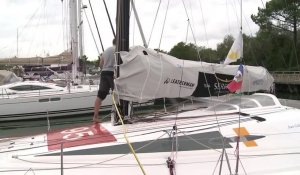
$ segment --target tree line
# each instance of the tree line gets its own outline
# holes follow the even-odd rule
[[[299,42],[300,38],[298,34],[300,30],[300,0],[270,0],[263,8],[259,8],[257,14],[252,14],[251,19],[259,26],[259,30],[256,34],[256,36],[243,35],[243,40],[244,46],[242,63],[249,65],[262,66],[271,71],[300,71],[300,46]],[[219,63],[226,58],[226,57],[235,39],[230,35],[224,37],[223,41],[217,45],[216,49],[207,48],[203,46],[197,46],[192,43],[187,43],[181,42],[176,45],[167,53],[180,59],[199,61],[199,60],[214,63]]]

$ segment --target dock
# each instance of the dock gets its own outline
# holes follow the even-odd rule
[[[275,72],[270,72],[274,79],[275,84],[285,84],[296,85],[300,85],[300,71],[273,71]]]

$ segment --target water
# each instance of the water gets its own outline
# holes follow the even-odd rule
[[[276,95],[277,97],[283,99],[300,100],[300,85],[291,84],[287,85],[289,84],[277,84],[275,85]]]

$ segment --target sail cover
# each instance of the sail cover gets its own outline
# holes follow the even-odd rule
[[[16,82],[21,81],[21,78],[17,77],[14,72],[4,70],[0,70],[0,86],[3,85]]]
[[[181,60],[169,55],[145,48],[141,46],[136,46],[129,52],[122,51],[120,54],[123,62],[120,66],[120,76],[115,79],[115,89],[121,99],[140,102],[158,98],[170,98],[194,96],[201,96],[220,95],[220,92],[226,92],[226,86],[235,75],[239,65],[233,65],[215,64],[197,61]],[[272,85],[274,80],[264,67],[245,66],[243,78],[243,83],[240,92],[252,92],[262,90],[268,91]]]

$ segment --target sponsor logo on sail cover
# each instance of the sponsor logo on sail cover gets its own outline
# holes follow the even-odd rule
[[[191,88],[195,86],[195,84],[193,83],[182,80],[174,79],[167,78],[164,82],[164,84],[169,84],[169,83],[173,84],[177,84],[181,86],[190,87]]]

